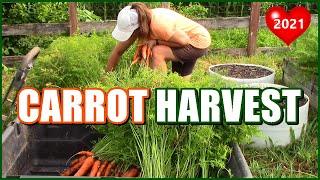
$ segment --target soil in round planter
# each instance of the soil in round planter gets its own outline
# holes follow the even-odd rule
[[[233,64],[231,65],[220,65],[215,67],[211,67],[211,70],[222,75],[234,78],[243,79],[251,79],[264,77],[272,74],[273,72],[267,69],[261,67],[255,66],[250,66]]]
[[[300,107],[306,104],[308,100],[308,99],[304,97],[304,98],[299,99],[299,107]],[[283,101],[279,103],[279,105],[281,108],[285,108],[286,106],[286,102],[284,99]]]

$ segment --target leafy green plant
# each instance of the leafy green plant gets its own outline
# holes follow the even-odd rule
[[[79,21],[84,22],[99,21],[103,21],[100,19],[102,18],[98,16],[93,13],[93,11],[90,11],[86,9],[77,8],[77,19],[78,17]]]
[[[43,22],[64,22],[67,20],[68,16],[67,11],[68,13],[68,8],[67,3],[63,3],[59,2],[61,3],[16,3],[12,4],[9,10],[7,10],[6,18],[4,22],[4,23],[9,24],[13,24]]]
[[[208,13],[208,8],[207,8],[203,6],[199,3],[194,3],[190,2],[188,6],[185,6],[180,3],[179,4],[176,8],[178,12],[184,15],[189,18],[206,18]]]
[[[54,35],[47,36],[45,35],[40,35],[38,36],[26,36],[14,37],[16,36],[3,37],[2,44],[2,55],[7,56],[11,56],[15,55],[16,56],[20,55],[24,55],[34,47],[37,46],[44,49],[48,47],[55,39],[59,37],[60,36]]]
[[[155,121],[155,97],[153,94],[146,104],[146,125],[139,126],[128,124],[120,126],[111,125],[103,126],[93,126],[98,131],[106,136],[96,144],[93,150],[98,157],[104,160],[115,160],[123,170],[134,164],[140,165],[143,177],[217,177],[215,169],[225,168],[225,162],[230,154],[231,150],[229,146],[229,142],[236,142],[240,143],[249,141],[253,134],[257,133],[257,130],[251,126],[212,126],[206,125],[194,126],[190,125],[182,126],[158,125]],[[213,87],[218,88],[235,86],[235,84],[223,81],[222,79],[210,76],[202,69],[197,69],[193,74],[191,81],[185,80],[176,74],[170,73],[168,74],[137,66],[130,67],[121,67],[118,71],[109,73],[100,82],[91,84],[87,87],[95,87],[107,90],[113,87],[120,87],[124,88],[137,87],[151,88],[152,90],[157,87],[186,88],[192,88]],[[125,139],[119,137],[127,137]]]
[[[317,6],[316,2],[303,2],[299,1],[301,2],[263,2],[261,8],[262,13],[265,13],[270,7],[275,6],[280,6],[284,7],[284,9],[288,11],[294,7],[299,6],[303,6],[307,8],[311,14],[316,14],[318,13]]]
[[[49,2],[42,2],[40,3],[13,3],[9,5],[6,5],[4,9],[3,14],[4,19],[3,20],[4,24],[11,24],[32,23],[53,23],[68,22],[68,2],[57,2],[53,3]],[[85,9],[85,7],[80,4],[77,9],[78,11],[78,17],[79,21],[86,21],[84,22],[93,21],[101,21],[100,17],[95,15],[92,11]]]
[[[113,49],[117,42],[108,34],[103,34],[99,35],[93,34],[91,35],[81,35],[69,37],[60,37],[53,42],[49,47],[41,52],[35,64],[33,69],[30,73],[28,79],[28,84],[40,89],[47,87],[82,87],[92,83],[93,82],[98,82],[103,76],[105,67],[109,54]],[[136,47],[132,45],[122,57],[117,68],[130,66],[132,57]]]

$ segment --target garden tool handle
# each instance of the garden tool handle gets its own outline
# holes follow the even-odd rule
[[[21,69],[30,68],[30,66],[34,65],[33,64],[33,62],[36,58],[40,52],[40,48],[39,47],[35,47],[27,53],[23,58],[22,62]]]
[[[33,67],[34,61],[37,57],[40,52],[40,48],[39,47],[35,47],[31,50],[23,57],[22,62],[20,67],[16,73],[13,84],[14,87],[19,90],[21,89],[23,85],[29,70]]]
[[[39,47],[35,47],[27,53],[23,58],[20,68],[17,71],[14,78],[13,79],[7,94],[5,97],[6,99],[4,100],[7,100],[8,95],[12,89],[13,87],[18,91],[22,88],[25,83],[26,78],[28,73],[33,66],[34,62],[35,58],[36,59],[40,52],[40,48]],[[17,97],[17,93],[16,93],[13,100],[11,104],[11,107],[13,107],[15,103]],[[4,104],[4,101],[3,102]]]

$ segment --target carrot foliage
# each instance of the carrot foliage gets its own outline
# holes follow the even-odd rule
[[[254,127],[243,125],[239,126],[223,125],[183,125],[179,126],[169,125],[158,125],[155,121],[155,100],[153,92],[154,88],[218,88],[235,87],[236,85],[221,79],[207,74],[207,70],[197,66],[189,82],[176,74],[155,71],[138,64],[131,65],[133,54],[135,50],[134,45],[125,53],[115,71],[107,73],[103,71],[108,57],[116,43],[109,35],[98,35],[94,34],[89,36],[85,35],[80,35],[72,37],[61,37],[54,41],[46,50],[42,51],[33,69],[30,74],[28,82],[30,86],[36,87],[40,90],[45,87],[54,87],[101,88],[107,91],[114,87],[130,88],[135,87],[151,88],[152,92],[151,97],[146,103],[146,125],[132,125],[130,119],[125,125],[117,126],[109,124],[92,126],[105,137],[98,140],[92,150],[100,160],[114,161],[124,173],[132,165],[140,166],[142,177],[216,177],[220,175],[221,169],[226,169],[225,165],[230,155],[230,142],[243,143],[248,142],[257,131]],[[206,61],[205,58],[199,61]]]
[[[155,97],[153,93],[146,104],[146,125],[132,125],[130,118],[127,124],[121,126],[115,125],[105,125],[93,126],[96,130],[105,135],[105,137],[96,143],[93,152],[102,159],[113,160],[122,165],[122,169],[127,169],[130,165],[135,164],[141,167],[142,177],[215,177],[219,176],[219,170],[224,169],[231,152],[230,143],[235,142],[240,143],[249,142],[251,137],[258,132],[254,127],[243,125],[239,126],[223,125],[183,125],[179,126],[169,125],[158,125],[155,121]],[[169,74],[151,70],[147,68],[135,66],[130,68],[123,68],[118,71],[109,73],[104,76],[103,80],[89,86],[101,88],[107,90],[113,87],[120,87],[124,88],[137,87],[151,88],[153,90],[158,87],[183,88],[212,88],[235,87],[236,85],[208,75],[204,70],[198,69],[194,72],[191,81],[185,80],[176,74],[170,73]]]

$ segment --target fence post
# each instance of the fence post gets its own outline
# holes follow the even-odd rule
[[[162,2],[161,5],[162,8],[166,8],[170,9],[170,3],[168,2]]]
[[[70,36],[74,34],[77,30],[78,25],[77,18],[77,3],[75,2],[70,2],[69,5],[69,34]]]
[[[249,31],[248,40],[247,51],[247,55],[250,56],[254,55],[256,53],[257,43],[256,45],[257,38],[257,34],[259,26],[260,12],[261,3],[259,2],[254,2],[252,3],[251,4],[251,8],[249,24]]]

